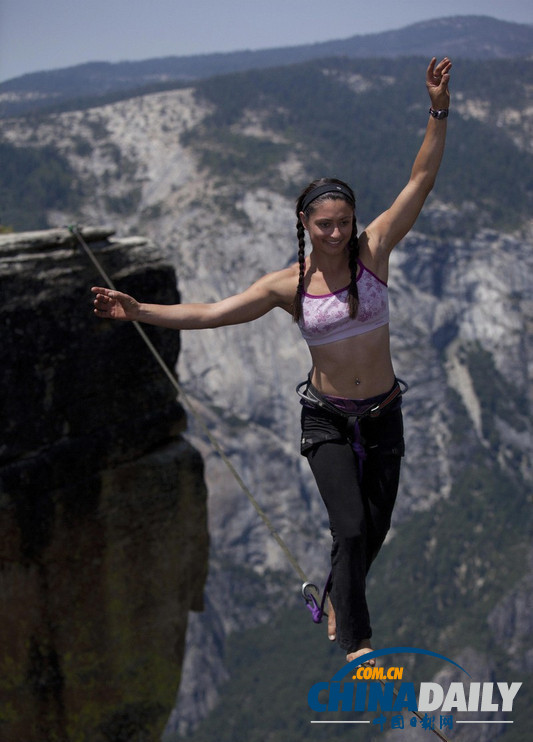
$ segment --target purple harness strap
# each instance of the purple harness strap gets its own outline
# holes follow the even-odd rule
[[[351,446],[358,459],[358,472],[359,482],[361,482],[363,470],[363,463],[367,456],[364,446],[359,424],[359,419],[369,413],[370,407],[368,403],[363,401],[341,398],[328,395],[323,395],[324,400],[335,407],[340,413],[348,419],[348,425],[351,429]]]

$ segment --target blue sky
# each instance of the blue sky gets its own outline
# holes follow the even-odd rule
[[[422,0],[379,0],[375,2],[352,0],[335,0],[334,4],[319,0],[170,0],[5,0],[0,0],[0,81],[30,72],[59,68],[91,61],[139,60],[153,57],[265,48],[310,43],[399,28],[420,21],[455,15],[486,15],[505,20],[533,24],[533,0],[447,0],[442,6]]]

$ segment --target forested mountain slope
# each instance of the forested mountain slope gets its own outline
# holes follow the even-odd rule
[[[347,18],[347,33],[352,29],[355,34],[346,38],[317,43],[289,47],[187,56],[180,56],[177,48],[175,56],[131,62],[91,62],[71,67],[28,74],[0,83],[0,116],[4,117],[67,104],[72,108],[79,107],[84,98],[92,97],[94,101],[130,94],[133,90],[162,88],[180,83],[187,84],[216,75],[282,66],[333,56],[350,59],[445,55],[456,58],[481,60],[531,57],[533,46],[533,26],[508,22],[485,16],[458,16],[437,18],[386,32],[364,35],[357,34],[358,20],[356,10],[353,18]]]

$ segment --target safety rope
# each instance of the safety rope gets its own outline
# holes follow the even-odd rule
[[[201,416],[196,410],[181,386],[141,326],[137,321],[132,321],[133,325],[181,399],[185,404],[197,423],[225,464],[283,552],[303,583],[307,582],[308,578],[295,557],[251,492],[215,437],[204,422]],[[89,259],[110,289],[116,291],[116,287],[84,239],[78,226],[67,226],[68,230],[75,236]]]

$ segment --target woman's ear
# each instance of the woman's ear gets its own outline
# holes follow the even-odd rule
[[[300,211],[299,216],[300,220],[302,223],[305,229],[308,230],[308,224],[307,219],[303,211]]]

